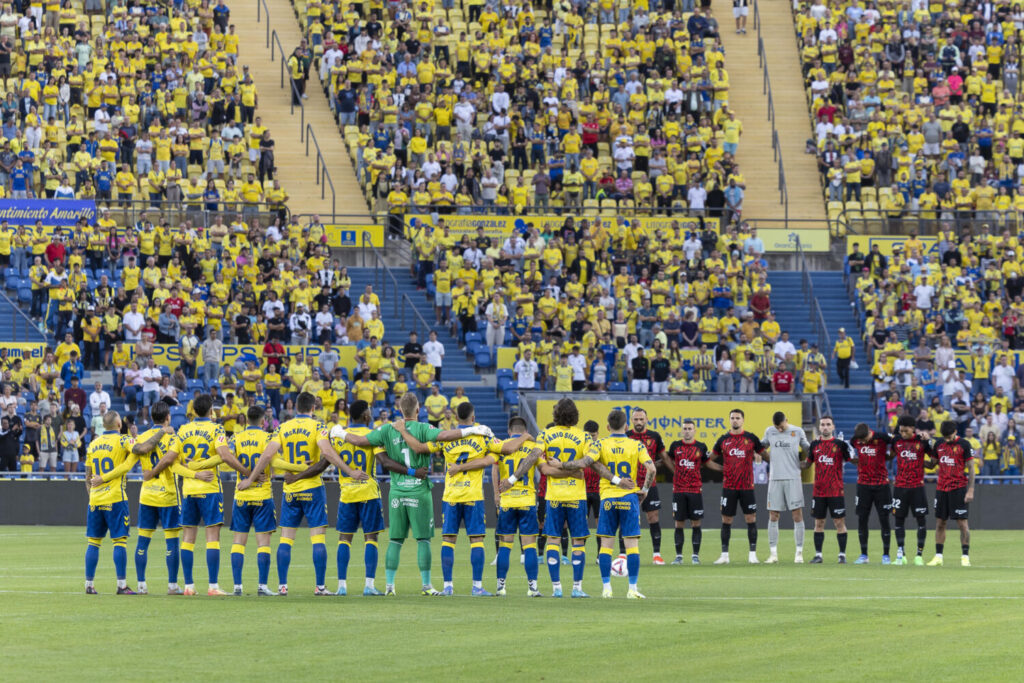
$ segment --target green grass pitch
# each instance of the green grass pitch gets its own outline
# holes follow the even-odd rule
[[[615,600],[600,600],[600,581],[591,538],[584,587],[593,597],[588,600],[527,599],[524,572],[515,549],[506,598],[471,598],[468,540],[460,537],[455,566],[456,598],[421,598],[414,545],[406,544],[396,598],[362,598],[363,570],[361,542],[353,545],[348,598],[314,598],[309,537],[301,533],[294,547],[289,597],[255,598],[255,542],[251,537],[245,572],[246,597],[206,598],[206,568],[202,542],[196,548],[197,597],[166,597],[163,539],[157,531],[149,555],[150,596],[116,597],[109,538],[102,546],[96,597],[83,594],[84,538],[81,527],[0,527],[0,611],[5,633],[0,651],[0,675],[5,681],[218,680],[485,680],[621,680],[633,677],[651,680],[1020,680],[1024,675],[1024,659],[1020,655],[1020,625],[1024,623],[1023,532],[974,532],[971,569],[959,567],[959,541],[951,533],[945,568],[879,566],[878,533],[872,533],[873,564],[836,566],[834,533],[827,533],[825,565],[792,565],[792,533],[784,530],[780,566],[747,566],[742,541],[733,540],[733,565],[716,568],[718,530],[706,531],[701,566],[651,567],[649,545],[642,546],[640,585],[648,600],[626,601],[626,579],[613,577]],[[222,533],[221,587],[231,590],[230,533]],[[329,542],[328,587],[336,586],[334,543]],[[440,587],[439,536],[434,543],[434,583]],[[134,530],[129,545],[129,585],[134,587]],[[538,568],[541,591],[551,594],[547,568]],[[494,567],[485,567],[485,588],[494,589]],[[571,586],[571,567],[562,566],[563,584]],[[376,585],[383,589],[383,546]],[[487,539],[487,562],[493,558],[493,543]],[[856,557],[856,533],[850,533],[851,549]],[[276,563],[271,570],[271,585],[276,587]],[[932,555],[932,531],[925,558]]]

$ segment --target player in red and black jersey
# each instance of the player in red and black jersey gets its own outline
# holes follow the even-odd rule
[[[858,520],[858,535],[862,552],[854,564],[868,564],[869,519],[872,508],[876,510],[880,525],[883,547],[882,565],[890,564],[891,533],[889,516],[892,509],[892,494],[889,483],[888,461],[893,457],[890,447],[892,439],[889,435],[872,431],[866,423],[859,423],[855,428],[850,444],[853,449],[853,459],[858,465],[858,475],[856,495],[856,512]]]
[[[959,527],[962,549],[961,566],[970,566],[969,553],[970,533],[968,525],[968,508],[974,497],[975,470],[969,462],[973,457],[973,449],[969,442],[956,436],[956,430],[952,422],[947,421],[942,424],[940,431],[942,438],[938,440],[934,446],[934,456],[928,461],[929,466],[938,465],[937,490],[935,504],[936,523],[935,540],[936,556],[928,562],[928,566],[941,566],[943,562],[943,550],[948,519],[954,519]]]
[[[686,521],[690,521],[692,532],[692,564],[700,564],[699,553],[702,537],[701,521],[704,515],[701,468],[705,463],[711,469],[721,471],[721,465],[716,462],[710,462],[706,444],[695,440],[696,427],[692,420],[684,419],[682,426],[682,439],[674,442],[661,455],[662,460],[673,474],[673,501],[672,505],[675,524],[675,544],[676,556],[672,564],[680,566],[683,562],[684,528]]]
[[[661,436],[658,432],[647,429],[647,412],[641,407],[635,407],[631,412],[631,417],[633,429],[626,432],[627,437],[639,441],[644,444],[652,461],[657,464],[665,450],[664,443]],[[657,486],[653,485],[641,504],[641,509],[646,513],[653,549],[653,564],[658,565],[663,565],[664,561],[660,553],[661,537],[660,513],[661,503]],[[624,555],[624,544],[620,548]]]
[[[907,564],[904,547],[905,541],[905,523],[907,516],[912,514],[917,522],[917,552],[914,563],[918,565],[924,564],[922,555],[926,538],[926,529],[928,508],[923,482],[926,457],[934,455],[931,445],[917,434],[915,420],[907,415],[898,419],[898,435],[893,439],[890,449],[897,464],[897,469],[893,497],[893,511],[895,519],[895,531],[897,547],[897,556],[893,564],[902,565]]]
[[[834,438],[834,422],[831,416],[821,416],[818,427],[820,438],[810,442],[810,457],[800,464],[803,469],[813,465],[815,469],[812,496],[812,516],[815,521],[814,535],[815,557],[811,560],[811,564],[821,564],[826,515],[831,515],[836,532],[839,549],[838,564],[846,564],[847,529],[845,522],[846,505],[844,496],[843,473],[844,462],[851,459],[850,447],[846,442]]]
[[[588,515],[593,517],[595,521],[599,518],[600,510],[600,495],[599,491],[601,478],[596,471],[588,467],[582,470],[583,477],[585,482]],[[599,438],[599,424],[593,420],[589,420],[584,424],[583,429],[591,443],[597,442]],[[600,537],[594,535],[597,546],[596,553],[600,555]],[[625,555],[624,542],[621,555]]]
[[[753,464],[764,452],[764,446],[757,436],[744,430],[744,412],[734,408],[729,414],[730,430],[719,438],[713,446],[711,459],[716,460],[721,459],[723,472],[723,487],[721,503],[722,525],[721,533],[722,553],[714,564],[729,564],[729,544],[731,533],[731,525],[737,509],[737,503],[741,507],[747,524],[749,547],[748,563],[755,564],[759,562],[756,553],[757,537],[756,514],[756,503],[753,487]]]

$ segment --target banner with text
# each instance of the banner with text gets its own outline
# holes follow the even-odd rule
[[[824,253],[830,250],[830,236],[827,228],[817,229],[798,229],[790,230],[778,228],[764,228],[758,227],[758,236],[764,244],[766,253],[791,253],[796,251],[797,237],[805,253]]]
[[[327,246],[334,248],[360,248],[364,246],[363,233],[368,233],[368,244],[378,248],[384,248],[384,226],[375,224],[367,225],[343,224],[328,224],[324,226],[327,240]]]
[[[264,367],[263,358],[263,344],[241,345],[224,344],[221,365],[231,365],[245,355],[254,355],[259,361],[260,367]],[[155,344],[153,358],[156,365],[173,369],[177,367],[181,361],[180,345],[164,344]],[[304,357],[308,355],[314,358],[314,364],[322,351],[322,347],[316,346],[306,346],[284,345],[284,350],[291,362],[304,361]],[[339,355],[339,365],[347,369],[350,373],[356,366],[356,346],[334,346],[333,348]],[[133,359],[135,354],[134,345],[130,345],[130,349]],[[201,365],[204,361],[201,353],[197,363]]]
[[[847,256],[855,251],[853,245],[856,244],[861,253],[867,255],[874,245],[878,245],[881,254],[887,257],[892,257],[894,247],[899,247],[902,252],[906,253],[905,243],[909,240],[910,236],[882,236],[860,235],[846,235],[846,252]],[[920,236],[916,238],[922,245],[922,254],[937,259],[939,255],[937,238],[933,236]]]
[[[47,344],[42,342],[4,342],[2,348],[7,351],[7,358],[12,359],[21,359],[24,366],[34,367],[42,362],[44,357]]]
[[[607,400],[575,399],[579,414],[579,425],[584,424],[588,420],[595,420],[601,427],[601,436],[607,435],[607,418],[611,410],[623,410],[629,416],[634,406],[639,405],[646,410],[650,429],[660,432],[666,447],[676,440],[680,439],[683,420],[688,418],[695,422],[698,440],[705,442],[710,448],[717,439],[729,429],[729,411],[735,408],[741,408],[745,414],[745,428],[760,438],[768,426],[772,424],[772,414],[777,411],[783,411],[791,424],[802,425],[802,405],[800,401],[770,401],[644,400],[636,395],[626,395],[619,397],[611,394]],[[537,425],[546,425],[552,421],[552,411],[556,401],[550,400],[538,400],[536,408]]]
[[[607,225],[615,224],[620,216],[581,216],[576,213],[564,215],[531,215],[511,216],[450,214],[439,217],[456,237],[464,235],[475,235],[479,228],[483,228],[485,234],[493,239],[506,239],[514,230],[523,232],[532,227],[541,232],[560,229],[570,217],[577,221],[585,218],[593,225],[599,223]],[[683,230],[700,230],[700,223],[696,218],[685,216],[621,216],[627,227],[652,232],[659,229],[668,231],[677,225]],[[421,224],[435,225],[430,214],[405,214],[405,224],[407,229],[418,229]],[[719,218],[705,218],[705,224],[718,232],[719,226]]]
[[[31,226],[40,220],[44,226],[57,226],[68,227],[73,226],[83,217],[91,225],[95,224],[97,213],[95,202],[90,200],[44,199],[2,199],[0,203],[0,220],[5,220],[12,226],[26,225]]]

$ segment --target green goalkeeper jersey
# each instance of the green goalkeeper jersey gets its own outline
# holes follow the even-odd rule
[[[430,469],[432,455],[415,453],[408,445],[400,433],[388,423],[369,433],[365,436],[373,446],[384,448],[389,458],[410,468],[416,469],[424,467]],[[429,478],[422,479],[402,473],[391,473],[391,491],[405,493],[427,491],[432,487]],[[423,443],[428,443],[435,439],[441,430],[424,423],[407,421],[406,428],[410,434]]]

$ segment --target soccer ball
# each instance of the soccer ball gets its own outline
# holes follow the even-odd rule
[[[627,561],[623,558],[617,557],[612,562],[611,568],[612,570],[612,575],[618,577],[622,577],[627,575]]]

